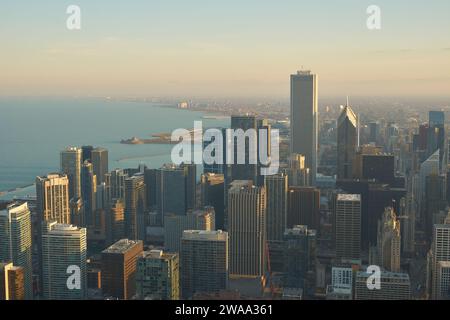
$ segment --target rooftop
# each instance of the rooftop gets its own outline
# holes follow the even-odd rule
[[[337,200],[340,201],[361,201],[361,195],[359,194],[338,194],[337,196]]]
[[[228,233],[221,230],[214,231],[194,230],[184,230],[182,239],[187,240],[199,240],[218,241],[226,241],[228,238]]]
[[[103,253],[123,253],[127,251],[142,241],[131,240],[127,239],[123,239],[118,241],[102,252]]]

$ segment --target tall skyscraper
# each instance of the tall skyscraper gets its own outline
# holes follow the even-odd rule
[[[314,230],[319,230],[320,224],[320,190],[313,187],[290,187],[288,191],[287,225],[288,228],[292,228],[296,225],[305,225]]]
[[[36,177],[36,188],[37,210],[41,220],[50,221],[56,221],[59,223],[69,224],[71,221],[69,205],[69,180],[66,175],[58,174],[49,174],[45,177]]]
[[[121,169],[115,169],[109,173],[105,174],[105,191],[106,197],[105,195],[107,206],[109,203],[112,199],[120,199],[125,200],[125,180],[129,176]]]
[[[104,148],[94,148],[91,152],[91,162],[93,166],[93,171],[97,178],[97,183],[100,184],[104,182],[105,182],[105,175],[108,173],[109,169],[108,154],[108,150]]]
[[[81,160],[83,164],[86,161],[91,161],[92,157],[92,150],[95,148],[92,146],[83,146],[81,147],[82,153],[82,158]]]
[[[305,166],[305,156],[298,154],[291,154],[288,160],[288,168],[285,170],[289,178],[289,186],[304,187],[310,185],[310,169]]]
[[[210,231],[215,230],[215,212],[213,207],[204,207],[203,209],[193,210],[189,210],[186,215],[167,214],[164,218],[164,239],[165,249],[169,252],[180,252],[181,248],[181,240],[184,230],[199,230]]]
[[[352,179],[353,169],[352,169],[358,141],[358,123],[356,114],[353,111],[349,105],[345,106],[340,115],[337,122],[337,179]]]
[[[254,158],[255,162],[258,158],[258,123],[256,117],[251,115],[235,115],[231,117],[231,129],[235,130],[235,132],[240,129],[246,132],[251,129],[253,129],[255,134],[250,137],[245,139],[245,142],[241,141],[234,137],[234,160],[231,166],[231,174],[232,180],[252,180],[255,185],[258,183],[258,166],[256,163],[252,164],[250,160]],[[244,148],[245,158],[244,164],[238,164],[238,150],[242,147]]]
[[[379,222],[378,227],[378,242],[377,246],[378,250],[378,264],[387,271],[396,272],[400,272],[401,243],[400,221],[398,220],[393,208],[386,208],[382,218]]]
[[[5,300],[25,300],[25,293],[24,280],[25,282],[24,273],[24,268],[15,266],[11,263],[4,263],[0,262],[0,301]]]
[[[266,259],[266,191],[264,187],[255,187],[251,181],[244,181],[238,180],[232,182],[228,194],[228,230],[230,238],[230,274],[240,276],[264,276]]]
[[[112,242],[114,243],[125,237],[125,220],[124,211],[125,213],[124,201],[121,199],[112,199],[110,206],[107,210],[107,233]]]
[[[33,299],[32,259],[32,243],[31,220],[31,214],[27,203],[20,204],[14,203],[7,206],[6,210],[0,210],[0,261],[8,262],[12,262],[14,266],[23,267],[24,275],[25,298],[28,300]]]
[[[188,230],[183,233],[181,244],[181,271],[182,295],[184,299],[192,298],[195,293],[205,293],[218,292],[227,289],[229,272],[228,267],[228,233],[221,231],[210,231]]]
[[[82,300],[87,298],[87,271],[86,267],[87,251],[87,246],[86,229],[77,227],[72,225],[59,224],[56,222],[48,222],[44,227],[42,235],[42,250],[43,298],[49,300]],[[72,273],[78,279],[74,279],[73,283],[68,279]],[[71,283],[75,286],[69,289],[69,283]]]
[[[136,292],[139,299],[166,300],[178,300],[180,297],[180,270],[179,255],[176,253],[166,253],[160,250],[144,251],[141,256],[138,258],[136,276]]]
[[[216,229],[221,230],[225,229],[224,202],[224,175],[222,174],[206,173],[201,176],[201,207],[209,206],[213,207],[215,212],[215,225]]]
[[[354,259],[360,259],[361,249],[361,196],[358,194],[339,194],[336,196],[335,207],[335,230],[336,258],[341,259],[351,260]]]
[[[314,293],[315,283],[316,257],[316,231],[310,229],[306,226],[295,226],[291,229],[287,229],[284,234],[283,239],[283,257],[284,267],[283,286],[289,288],[300,288],[304,290],[304,294],[310,294]]]
[[[439,263],[443,261],[450,261],[450,220],[448,217],[445,224],[438,224],[434,226],[433,239],[431,250],[432,257],[431,276],[431,295],[432,299],[438,299],[440,294],[439,289],[439,277],[438,275]]]
[[[278,241],[282,240],[287,223],[288,178],[286,174],[281,173],[279,174],[265,177],[265,185],[267,196],[266,222],[267,234],[267,241]]]
[[[93,219],[94,213],[96,209],[96,203],[97,181],[97,177],[94,173],[93,167],[92,163],[86,161],[82,164],[81,173],[81,196],[84,203],[84,216],[83,223],[86,225],[79,225],[82,226],[92,226],[94,222]]]
[[[146,211],[146,192],[144,180],[144,176],[140,173],[129,178],[125,179],[125,219],[126,233],[129,239],[145,241],[146,233],[145,215]]]
[[[186,187],[185,186],[186,193],[185,195],[186,199],[186,208],[187,210],[194,209],[197,207],[197,188],[196,190],[197,182],[197,176],[196,165],[194,164],[182,164],[181,163],[180,168],[185,170],[185,181]]]
[[[123,300],[131,299],[136,293],[136,278],[137,260],[142,255],[143,249],[143,242],[125,239],[122,239],[117,242],[102,252],[102,257],[101,278],[103,295],[107,297],[112,297]]]
[[[427,137],[427,151],[428,157],[434,153],[438,150],[440,151],[439,159],[440,165],[441,170],[443,162],[445,153],[445,115],[443,111],[429,111],[429,125]]]
[[[60,152],[60,158],[61,172],[67,175],[69,182],[69,199],[76,197],[81,197],[81,175],[82,153],[82,149],[74,147],[69,147]]]
[[[295,153],[304,155],[306,159],[306,167],[310,168],[311,176],[311,183],[315,184],[317,169],[318,130],[318,76],[308,71],[298,71],[297,74],[291,75],[291,91],[290,114],[291,153]]]

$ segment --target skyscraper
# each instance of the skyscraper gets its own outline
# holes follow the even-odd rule
[[[297,225],[305,225],[312,229],[318,230],[320,226],[320,190],[313,187],[290,187],[288,191],[287,223],[287,227],[291,228]]]
[[[93,167],[93,171],[97,178],[97,183],[100,184],[104,182],[105,182],[105,176],[108,172],[109,171],[108,156],[108,150],[104,148],[94,148],[91,152],[91,160]]]
[[[450,220],[448,217],[445,224],[439,224],[434,226],[433,239],[431,250],[432,257],[431,276],[431,295],[432,299],[438,299],[439,295],[439,277],[438,275],[439,263],[443,261],[450,261]]]
[[[310,169],[305,166],[305,156],[298,154],[291,154],[288,160],[288,168],[285,170],[289,178],[289,185],[299,187],[310,186]]]
[[[318,130],[318,76],[308,71],[298,71],[297,74],[291,75],[290,127],[291,143],[291,153],[295,153],[304,155],[306,159],[306,167],[310,168],[311,172],[311,183],[315,184],[317,169]]]
[[[0,301],[5,300],[25,300],[24,275],[24,268],[15,266],[11,263],[4,263],[0,262]]]
[[[186,299],[190,298],[197,293],[206,293],[217,292],[227,289],[229,272],[228,267],[228,233],[221,231],[210,231],[188,230],[183,233],[181,244],[181,270],[182,296]]]
[[[164,239],[165,249],[170,252],[180,252],[181,248],[181,240],[184,230],[199,230],[210,231],[215,230],[215,212],[213,207],[205,207],[197,210],[189,210],[186,215],[167,214],[164,218]]]
[[[136,292],[139,299],[166,300],[178,300],[180,297],[180,270],[179,255],[176,253],[166,253],[160,250],[144,251],[141,256],[138,258],[136,276]]]
[[[353,168],[353,163],[355,156],[357,145],[358,134],[357,121],[357,117],[349,105],[345,106],[340,115],[337,122],[337,179],[352,179]]]
[[[386,208],[382,218],[379,222],[378,227],[378,264],[387,271],[396,272],[400,272],[401,237],[400,228],[400,221],[398,220],[393,208]]]
[[[360,259],[361,249],[361,196],[358,194],[339,194],[336,196],[335,207],[335,230],[336,258],[341,259],[351,260],[354,259]]]
[[[6,210],[0,210],[0,261],[12,262],[14,266],[23,267],[24,275],[25,299],[33,299],[32,261],[32,244],[31,221],[31,214],[27,203],[20,204],[14,203],[7,206]]]
[[[221,230],[225,229],[224,202],[224,175],[222,174],[206,173],[201,176],[201,207],[209,206],[213,207],[215,212],[215,228]]]
[[[146,207],[146,192],[144,180],[144,176],[140,173],[129,178],[125,179],[125,219],[126,233],[129,239],[145,241],[146,231],[145,219]]]
[[[286,174],[281,173],[279,174],[265,177],[265,185],[267,196],[266,222],[267,234],[267,241],[277,241],[282,240],[287,221],[288,178]]]
[[[69,205],[69,181],[67,175],[57,174],[50,174],[45,177],[36,177],[36,188],[37,210],[41,220],[50,221],[56,221],[59,223],[69,224],[71,221]]]
[[[253,185],[252,181],[242,181],[238,180],[232,182],[228,194],[228,229],[230,240],[230,274],[240,276],[261,276],[265,273],[266,253],[266,191],[264,187],[257,187]]]
[[[121,239],[106,249],[102,253],[102,265],[101,269],[102,285],[102,291],[105,296],[113,297],[123,300],[131,299],[136,293],[136,276],[137,260],[143,251],[143,242],[125,239]]]
[[[84,217],[83,222],[85,225],[80,226],[89,226],[93,225],[94,221],[93,220],[94,212],[96,209],[96,201],[97,181],[97,177],[94,173],[93,167],[92,163],[86,161],[82,164],[81,173],[81,196],[84,203]]]
[[[129,176],[121,169],[115,169],[109,173],[105,174],[105,186],[106,200],[106,204],[109,205],[109,202],[113,199],[120,199],[125,200],[125,180]]]
[[[82,149],[74,147],[69,147],[60,152],[60,158],[61,172],[67,175],[69,182],[69,199],[76,197],[81,197],[81,175],[82,153]]]
[[[44,299],[51,300],[78,300],[87,298],[87,271],[86,267],[87,249],[86,229],[77,227],[72,225],[59,224],[56,222],[48,222],[44,228],[42,236],[43,295]],[[68,278],[73,274],[75,278],[72,283]],[[74,288],[69,288],[69,283],[73,284]]]
[[[156,178],[156,195],[157,209],[161,216],[161,222],[163,222],[164,216],[168,214],[186,215],[187,209],[187,201],[186,197],[187,193],[187,185],[186,181],[187,177],[187,169],[175,165],[167,164],[158,170]]]
[[[440,151],[439,158],[440,168],[442,169],[443,162],[445,153],[445,115],[443,111],[429,111],[429,125],[427,137],[427,151],[428,157],[434,153],[438,150]]]

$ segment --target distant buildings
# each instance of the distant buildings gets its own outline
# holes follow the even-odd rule
[[[297,74],[291,75],[290,127],[291,143],[290,152],[304,155],[306,159],[306,167],[310,168],[311,178],[313,186],[316,180],[317,168],[318,130],[318,76],[308,71],[298,71]]]
[[[138,299],[165,300],[178,300],[180,297],[180,272],[179,255],[176,253],[166,253],[161,250],[144,251],[137,261],[136,282],[136,291]]]
[[[111,297],[123,300],[128,300],[134,297],[136,293],[136,277],[137,261],[143,251],[143,242],[134,240],[122,239],[117,242],[102,252],[102,263],[101,272],[102,292],[105,297]]]

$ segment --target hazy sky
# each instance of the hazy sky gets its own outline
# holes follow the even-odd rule
[[[129,0],[125,1],[95,0],[50,1],[0,0],[0,95],[132,95],[241,96],[266,96],[287,97],[289,93],[289,75],[303,66],[319,75],[319,93],[324,96],[339,95],[450,95],[450,0],[332,0],[326,1],[278,0]],[[66,7],[72,4],[81,6],[81,31],[69,31],[66,27]],[[377,32],[366,28],[367,8],[371,3],[381,7],[382,29]]]

